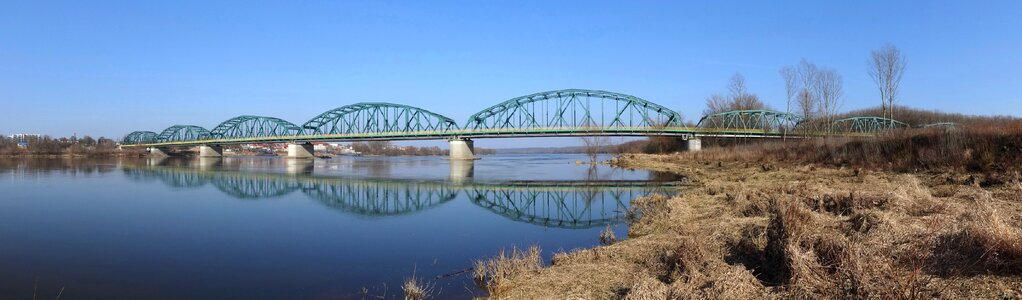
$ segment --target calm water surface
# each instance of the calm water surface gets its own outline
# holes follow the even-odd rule
[[[264,158],[184,159],[0,159],[0,299],[32,299],[34,286],[39,299],[54,299],[63,288],[61,299],[361,299],[363,290],[374,296],[401,297],[400,282],[413,274],[435,283],[434,292],[441,298],[467,298],[482,294],[468,274],[452,275],[471,267],[474,260],[491,256],[504,247],[540,245],[547,260],[553,252],[597,245],[599,231],[610,225],[619,237],[627,236],[624,221],[631,198],[652,193],[674,193],[673,189],[642,181],[677,180],[650,172],[575,165],[578,155],[523,155],[515,156],[489,156],[473,162],[453,162],[436,157],[341,157],[311,161]]]

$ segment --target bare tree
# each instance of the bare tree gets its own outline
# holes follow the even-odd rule
[[[596,163],[598,158],[598,154],[605,152],[605,148],[610,145],[610,138],[603,136],[582,136],[581,139],[583,143],[584,152],[589,158],[591,163]]]
[[[818,97],[816,90],[818,67],[814,64],[802,59],[799,64],[797,70],[798,81],[800,81],[799,89],[797,93],[797,103],[803,117],[808,121],[814,119],[818,106]]]
[[[748,94],[744,76],[740,73],[735,73],[730,79],[729,83],[727,87],[728,90],[732,99],[737,99],[745,96]]]
[[[872,51],[871,58],[868,62],[868,72],[870,76],[879,89],[882,100],[882,108],[884,117],[894,119],[894,106],[897,99],[901,79],[902,79],[905,67],[905,60],[898,48],[891,44],[887,44],[879,49]]]
[[[731,105],[727,98],[719,94],[713,94],[706,99],[706,108],[704,111],[704,115],[709,115],[730,110]]]
[[[797,83],[798,79],[798,73],[793,67],[789,66],[783,66],[779,72],[784,81],[785,85],[786,95],[786,113],[789,114],[791,113],[792,103],[796,96],[798,87]],[[784,137],[786,141],[786,138],[788,129],[786,125],[784,128]]]
[[[599,154],[605,152],[607,147],[609,146],[611,142],[609,138],[605,136],[591,135],[580,137],[583,144],[583,150],[589,158],[591,163],[596,164]],[[583,122],[582,126],[587,131],[599,131],[600,125],[588,120]]]
[[[748,92],[744,76],[740,73],[736,73],[730,80],[728,87],[730,94],[731,110],[737,110],[760,109],[765,108],[765,105],[760,100],[757,95]]]
[[[824,68],[817,71],[816,82],[815,86],[819,101],[819,110],[826,123],[828,133],[833,122],[833,117],[842,104],[843,90],[843,80],[841,76],[835,69]]]
[[[727,87],[729,94],[725,96],[718,94],[714,94],[707,98],[706,102],[707,106],[704,111],[704,115],[709,115],[721,112],[737,110],[764,109],[766,106],[756,95],[748,92],[745,82],[744,76],[739,73],[735,73],[731,78]]]

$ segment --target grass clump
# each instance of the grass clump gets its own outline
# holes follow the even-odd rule
[[[413,276],[406,279],[402,286],[402,290],[404,294],[404,300],[421,300],[428,299],[432,294],[433,287],[432,285],[417,278],[414,274]]]
[[[610,245],[616,242],[617,240],[612,228],[609,224],[604,230],[600,232],[599,239],[601,244],[606,245]]]
[[[976,204],[976,208],[959,216],[958,222],[964,226],[957,230],[942,236],[934,250],[935,258],[932,265],[935,271],[942,275],[978,274],[989,273],[1008,275],[1017,275],[1022,274],[1022,231],[1018,227],[1009,225],[990,204],[985,201]]]
[[[512,283],[516,280],[536,272],[541,268],[543,263],[541,255],[541,249],[537,246],[531,246],[524,251],[513,246],[510,252],[503,250],[495,257],[486,260],[476,261],[474,269],[474,278],[479,285],[487,290],[491,296],[499,296],[505,291],[512,287]]]

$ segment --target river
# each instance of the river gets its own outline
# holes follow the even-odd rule
[[[646,171],[576,164],[582,155],[491,155],[472,162],[448,161],[441,157],[340,157],[311,160],[258,157],[135,159],[0,159],[0,299],[54,299],[59,292],[63,299],[361,299],[365,295],[401,299],[401,282],[412,274],[432,283],[437,298],[469,298],[484,294],[473,282],[470,272],[458,275],[475,261],[495,255],[500,249],[540,245],[547,263],[554,252],[596,246],[600,232],[609,225],[619,238],[627,236],[626,220],[632,198],[653,193],[673,193],[674,178]]]

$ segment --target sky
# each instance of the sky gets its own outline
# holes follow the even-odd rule
[[[671,108],[697,121],[709,95],[723,92],[730,76],[742,73],[750,90],[772,107],[784,107],[785,91],[778,69],[804,59],[836,70],[844,77],[844,111],[880,105],[879,93],[867,73],[866,62],[871,51],[890,43],[900,48],[908,61],[898,103],[918,108],[984,115],[1022,115],[1022,1],[660,1],[124,1],[20,1],[0,0],[0,134],[38,133],[56,136],[87,135],[119,138],[133,130],[161,131],[172,124],[193,124],[208,128],[237,115],[275,116],[300,124],[324,111],[348,104],[369,101],[395,102],[424,108],[464,122],[471,114],[508,99],[537,92],[569,88],[596,89],[630,94]],[[570,145],[573,139],[477,140],[478,147]]]

